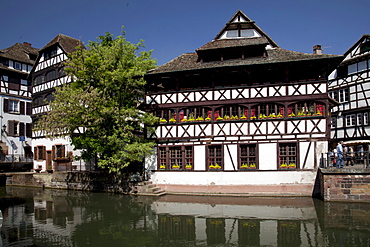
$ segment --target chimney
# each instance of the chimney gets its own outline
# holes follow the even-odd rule
[[[320,55],[322,55],[322,50],[321,45],[315,45],[313,48],[313,54]]]
[[[22,44],[27,46],[32,47],[32,44],[27,42],[22,42],[24,43]]]

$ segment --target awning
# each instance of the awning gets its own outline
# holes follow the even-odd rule
[[[347,141],[343,142],[343,144],[347,145],[351,145],[366,144],[370,144],[370,140],[349,140],[351,141]]]

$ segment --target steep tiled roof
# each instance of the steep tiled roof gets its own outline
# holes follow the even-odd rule
[[[209,42],[196,50],[198,51],[205,50],[209,50],[222,48],[239,47],[245,46],[262,45],[266,45],[270,43],[266,37],[254,37],[252,38],[247,38],[227,39],[223,39],[213,40]]]
[[[67,36],[63,34],[58,34],[57,36],[41,49],[42,50],[43,50],[57,43],[58,43],[65,52],[70,53],[75,51],[75,47],[83,45],[81,41],[77,39]]]
[[[249,58],[244,60],[240,59],[222,61],[204,62],[199,62],[198,57],[196,53],[187,53],[183,54],[167,63],[152,70],[147,73],[150,74],[155,74],[173,72],[190,70],[207,69],[223,67],[242,66],[258,65],[262,64],[291,62],[296,61],[328,59],[333,58],[342,58],[342,56],[334,55],[325,55],[327,54],[320,55],[303,53],[285,50],[280,48],[275,48],[273,49],[267,50],[268,57]]]
[[[20,62],[28,64],[34,64],[35,60],[31,60],[29,55],[36,57],[38,54],[38,49],[25,44],[24,44],[17,43],[12,46],[8,48],[0,50],[0,57],[2,57]]]

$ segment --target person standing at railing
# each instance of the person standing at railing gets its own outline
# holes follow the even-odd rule
[[[346,165],[347,167],[349,165],[354,166],[354,160],[353,162],[354,156],[354,151],[352,147],[353,146],[349,146],[346,153]]]
[[[342,144],[343,146],[343,141],[340,141],[337,146],[337,157],[336,168],[343,168],[344,166],[344,159],[343,148]]]

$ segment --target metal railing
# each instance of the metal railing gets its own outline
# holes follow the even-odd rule
[[[350,152],[344,153],[343,157],[344,159],[344,167],[342,168],[370,168],[370,159],[369,161],[370,155],[368,151],[362,151],[360,152]],[[321,157],[320,163],[320,167],[325,168],[336,168],[336,163],[337,165],[338,158],[336,154],[332,152],[327,152],[329,153],[323,153]]]

